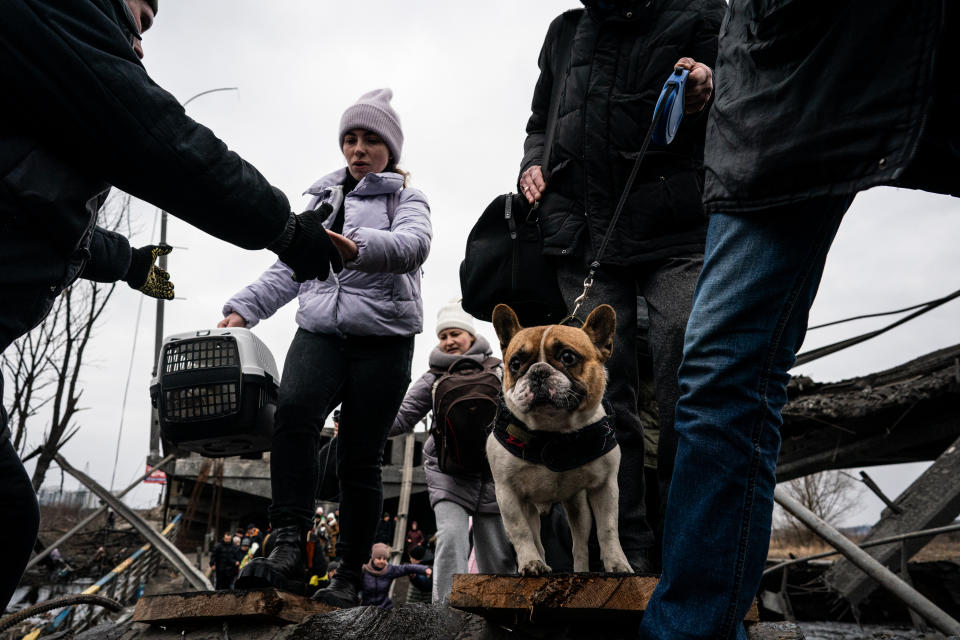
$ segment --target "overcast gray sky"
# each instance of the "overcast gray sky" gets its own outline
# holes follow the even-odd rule
[[[240,91],[204,96],[188,106],[189,115],[210,127],[288,196],[297,212],[307,204],[301,193],[317,178],[343,165],[336,134],[341,112],[361,94],[375,87],[392,87],[406,138],[400,165],[412,173],[412,185],[424,191],[431,205],[435,238],[423,277],[425,333],[418,338],[413,367],[414,379],[426,368],[437,310],[448,299],[459,296],[458,270],[467,232],[493,196],[514,189],[543,35],[552,17],[579,4],[569,0],[459,2],[434,0],[402,3],[386,0],[351,3],[310,0],[267,2],[251,0],[162,0],[155,25],[144,37],[145,65],[152,77],[181,101],[208,89],[235,85]],[[960,269],[960,202],[941,196],[884,188],[860,194],[844,222],[829,259],[811,321],[816,323],[920,302],[958,289]],[[136,346],[115,487],[124,487],[143,469],[149,434],[149,377],[153,352],[154,303],[121,284],[92,345],[96,357],[86,369],[80,434],[63,449],[67,458],[107,485],[110,480],[127,369]],[[205,235],[172,218],[167,241],[178,247],[169,260],[179,299],[167,305],[165,334],[211,327],[221,318],[220,307],[229,296],[256,278],[275,258],[269,251],[248,252]],[[866,374],[960,341],[959,303],[953,302],[878,339],[798,369],[822,382]],[[281,364],[295,329],[293,302],[255,329]],[[925,465],[905,465],[870,470],[881,486],[895,496]],[[818,346],[880,325],[866,321],[812,333],[804,348]],[[134,245],[156,240],[154,207],[140,202],[136,208]],[[870,497],[849,523],[871,522],[878,516],[880,503]],[[157,502],[158,488],[147,485],[131,494],[131,503],[142,506]],[[497,344],[491,327],[484,324],[479,331]],[[31,445],[40,439],[40,425],[34,424]],[[47,483],[60,481],[55,470]]]

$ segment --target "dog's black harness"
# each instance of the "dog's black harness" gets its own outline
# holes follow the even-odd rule
[[[540,464],[555,472],[567,471],[584,465],[602,456],[617,446],[617,442],[610,418],[607,414],[600,420],[569,433],[564,433],[530,429],[510,412],[501,395],[498,400],[498,410],[492,429],[493,436],[513,455],[531,463]]]

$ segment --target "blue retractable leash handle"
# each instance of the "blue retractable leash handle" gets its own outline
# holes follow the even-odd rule
[[[676,134],[683,116],[683,99],[686,81],[689,75],[689,70],[677,67],[665,83],[660,94],[654,113],[659,113],[660,117],[656,122],[652,134],[652,140],[655,144],[666,145],[671,143]]]

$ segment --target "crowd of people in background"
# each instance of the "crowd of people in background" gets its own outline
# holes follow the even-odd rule
[[[402,564],[398,565],[389,563],[397,517],[384,512],[383,525],[378,532],[378,539],[371,548],[370,560],[362,566],[364,582],[360,593],[361,603],[392,609],[393,603],[388,593],[395,578],[409,575],[410,581],[406,602],[431,602],[434,553],[437,541],[436,535],[427,536],[420,528],[416,520],[411,522],[400,557]],[[271,532],[262,533],[252,522],[245,530],[224,531],[222,540],[215,545],[209,556],[209,572],[214,578],[214,587],[219,590],[232,590],[240,570],[254,558],[268,557],[271,550]],[[340,566],[336,545],[339,528],[337,522],[338,508],[326,513],[322,506],[318,506],[305,543],[305,552],[307,568],[307,594],[311,595],[328,584]],[[390,534],[390,542],[380,541],[381,534]]]
[[[267,545],[270,533],[265,534],[253,523],[249,523],[246,529],[238,529],[234,532],[225,531],[221,541],[216,544],[210,553],[209,562],[210,571],[215,577],[214,586],[218,589],[231,589],[239,572],[252,558],[262,554]]]

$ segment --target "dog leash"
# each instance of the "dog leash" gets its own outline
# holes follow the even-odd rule
[[[584,281],[582,294],[574,300],[574,308],[570,315],[563,319],[560,324],[576,321],[582,324],[577,315],[586,300],[593,285],[597,270],[600,266],[600,261],[615,228],[651,140],[662,145],[670,144],[677,133],[683,114],[683,99],[685,84],[690,71],[677,66],[665,83],[657,102],[650,126],[647,131],[609,225],[602,239],[600,246]]]

